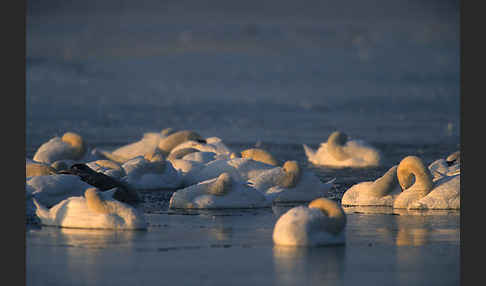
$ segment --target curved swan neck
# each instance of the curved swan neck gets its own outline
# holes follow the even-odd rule
[[[194,148],[182,148],[184,149],[180,149],[173,151],[175,152],[171,152],[167,158],[167,160],[169,160],[182,159],[185,155],[197,152],[199,152],[199,150]]]
[[[451,165],[460,163],[460,151],[457,151],[453,153],[446,158],[446,162]]]
[[[398,184],[397,172],[398,166],[396,165],[391,168],[381,177],[374,181],[372,186],[370,189],[370,193],[377,197],[382,197],[390,193]]]
[[[169,128],[171,127],[163,129],[160,133],[162,136],[168,136],[174,133],[174,132],[173,128]]]
[[[67,143],[73,147],[75,151],[76,159],[80,159],[84,155],[86,147],[84,142],[81,136],[80,135],[73,132],[65,132],[61,139],[62,141]]]
[[[105,214],[109,213],[109,211],[108,207],[104,201],[100,196],[99,193],[96,188],[88,188],[85,192],[85,196],[88,209],[89,209],[94,212],[99,213]]]
[[[342,161],[347,159],[351,157],[343,150],[343,146],[346,144],[347,140],[347,135],[341,132],[337,131],[334,131],[329,137],[327,143],[328,150],[329,152],[336,160],[341,161]]]
[[[329,223],[326,226],[326,231],[333,234],[337,234],[341,232],[344,228],[346,224],[346,216],[342,208],[335,202],[329,199],[325,198],[318,198],[309,203],[308,208],[317,208],[323,212],[329,219]]]
[[[262,149],[254,148],[250,148],[252,149],[248,149],[241,152],[241,157],[244,158],[249,158],[254,160],[257,161],[276,166],[279,165],[277,160],[267,151]]]
[[[301,171],[297,161],[286,161],[283,166],[282,168],[284,172],[285,173],[283,177],[277,184],[278,186],[286,188],[291,188],[295,187],[298,183],[300,179],[301,173]]]
[[[151,162],[160,162],[165,160],[161,150],[157,149],[154,150],[154,151],[147,153],[144,156],[145,159]]]
[[[214,182],[210,184],[208,189],[208,193],[213,195],[220,196],[227,194],[231,189],[232,185],[232,180],[229,174],[225,172],[220,175]]]
[[[187,130],[182,130],[184,131],[179,131],[172,134],[165,138],[161,139],[159,143],[158,148],[166,154],[169,154],[171,150],[177,146],[178,145],[186,141],[192,140],[195,141],[205,141],[200,135],[195,132]]]
[[[416,156],[406,156],[400,163],[397,169],[397,175],[399,183],[403,190],[411,188],[412,182],[413,177],[415,177],[415,183],[413,183],[413,187],[415,191],[421,193],[422,196],[424,196],[430,192],[433,187],[433,183],[432,179],[433,177],[428,168],[426,168],[424,164],[420,158]]]

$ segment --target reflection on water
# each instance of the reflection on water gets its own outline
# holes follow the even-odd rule
[[[275,245],[273,248],[275,280],[277,285],[321,285],[325,280],[327,285],[333,285],[329,283],[342,281],[345,269],[345,246],[321,247],[315,248],[299,247],[279,246]]]

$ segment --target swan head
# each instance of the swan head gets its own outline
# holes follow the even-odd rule
[[[332,200],[321,197],[323,198],[318,198],[310,202],[308,206],[310,208],[317,208],[322,212],[329,218],[329,222],[325,226],[327,232],[331,233],[336,235],[343,231],[346,224],[346,216],[342,207]]]
[[[206,143],[206,140],[196,132],[188,130],[182,130],[184,131],[179,131],[171,134],[165,138],[161,139],[158,145],[158,148],[165,154],[169,154],[171,150],[181,143],[191,140],[191,141],[195,141],[201,143]]]
[[[74,148],[74,160],[78,160],[82,158],[84,155],[86,151],[86,145],[83,139],[79,134],[72,132],[65,132],[61,138],[62,141],[69,144],[70,145]]]
[[[108,206],[106,204],[103,199],[99,194],[99,191],[95,188],[90,188],[86,189],[84,194],[86,201],[88,209],[89,209],[94,212],[102,214],[108,214],[109,212]]]
[[[151,162],[155,162],[164,161],[165,159],[163,153],[162,155],[162,151],[156,148],[154,151],[147,153],[143,156],[147,161]]]
[[[283,178],[276,184],[282,187],[287,188],[291,188],[295,187],[298,183],[300,178],[301,172],[299,165],[297,161],[287,161],[283,164],[282,168],[285,174]]]
[[[420,158],[416,156],[407,156],[401,160],[399,164],[397,169],[397,173],[398,181],[402,190],[406,190],[413,185],[415,189],[419,192],[424,196],[433,189],[433,177],[428,168],[424,164]]]
[[[174,132],[173,128],[169,128],[171,127],[163,129],[160,133],[162,136],[167,136],[173,133],[174,133]]]
[[[348,140],[348,136],[344,133],[339,131],[334,131],[328,138],[327,144],[329,153],[338,161],[342,161],[350,158],[349,154],[348,154],[343,150],[343,146],[345,145]]]
[[[252,149],[247,149],[241,152],[241,157],[244,158],[248,158],[271,165],[277,166],[279,165],[278,161],[274,158],[274,156],[267,151],[262,149],[256,148],[250,148]]]
[[[460,163],[460,151],[457,151],[447,157],[446,160],[447,165],[450,166]]]
[[[210,184],[208,190],[208,194],[219,196],[221,196],[226,194],[231,190],[232,184],[232,179],[228,172],[224,172],[219,175],[215,181]]]
[[[186,155],[192,153],[198,152],[201,150],[197,150],[199,149],[188,147],[190,148],[185,148],[176,150],[170,153],[166,160],[170,160],[181,159]]]

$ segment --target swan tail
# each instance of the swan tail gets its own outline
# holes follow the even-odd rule
[[[305,154],[310,161],[315,155],[315,151],[310,148],[310,147],[305,144],[303,144],[303,149],[304,147]]]
[[[50,218],[50,214],[49,210],[38,202],[37,201],[35,198],[32,198],[34,204],[36,208],[36,214],[41,220],[42,221],[49,220]]]
[[[122,164],[127,161],[128,161],[128,159],[122,156],[116,155],[110,152],[102,150],[100,150],[99,153],[107,159],[111,160],[112,161],[118,162],[118,163]]]

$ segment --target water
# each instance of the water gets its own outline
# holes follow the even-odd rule
[[[218,136],[235,151],[257,145],[269,150],[278,160],[294,160],[311,169],[324,181],[336,177],[336,186],[330,196],[338,201],[347,188],[358,182],[377,178],[407,155],[419,155],[427,164],[460,148],[459,35],[459,4],[455,1],[377,1],[363,3],[359,1],[312,1],[304,5],[291,1],[247,1],[228,4],[224,1],[212,1],[208,3],[143,1],[144,5],[114,1],[76,3],[28,1],[26,40],[26,157],[30,158],[42,143],[67,131],[78,131],[91,146],[112,149],[140,139],[144,132],[158,131],[167,127],[196,130],[203,136]],[[385,284],[457,285],[459,277],[459,213],[440,212],[430,216],[414,214],[389,215],[386,210],[374,214],[350,211],[346,247],[287,251],[275,249],[271,241],[271,229],[280,213],[270,210],[187,215],[167,213],[166,195],[145,194],[146,203],[142,207],[151,224],[148,232],[120,233],[59,229],[27,225],[26,236],[26,277],[29,285],[44,281],[54,284],[123,284],[138,281],[157,284],[162,281],[185,284],[198,280],[203,284],[256,284],[319,284],[323,281],[338,285],[382,279]],[[301,144],[316,148],[334,130],[344,131],[352,138],[364,139],[384,153],[385,161],[382,167],[361,170],[315,167],[307,163]],[[412,237],[410,245],[398,243],[403,235]],[[56,257],[47,262],[44,257]]]

